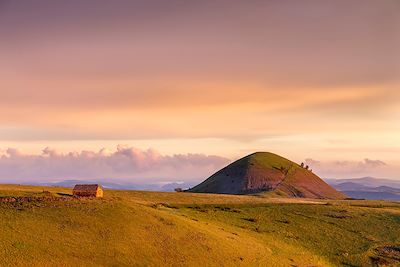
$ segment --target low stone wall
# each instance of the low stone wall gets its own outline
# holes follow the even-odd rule
[[[43,197],[26,196],[22,196],[20,197],[0,197],[0,203],[16,203],[29,202],[33,202],[52,201],[50,202],[59,201],[69,201],[77,199],[74,197],[47,197],[49,196]]]

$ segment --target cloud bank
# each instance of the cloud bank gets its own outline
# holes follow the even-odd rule
[[[96,151],[85,150],[78,152],[63,152],[47,147],[39,154],[28,154],[14,148],[0,149],[0,183],[49,183],[67,180],[76,180],[113,182],[118,181],[131,184],[164,184],[178,182],[182,182],[194,184],[201,181],[229,163],[230,159],[214,155],[196,154],[184,154],[164,155],[154,149],[144,150],[124,145],[118,145],[115,150],[103,149]],[[373,176],[381,178],[399,178],[400,166],[393,164],[367,158],[361,161],[321,161],[309,158],[303,161],[311,167],[316,174],[323,178],[353,178],[367,176]]]
[[[366,158],[361,161],[320,161],[309,158],[305,160],[305,164],[309,165],[313,169],[315,173],[324,178],[355,178],[367,176],[372,176],[380,178],[390,177],[391,178],[400,178],[400,166],[389,164],[383,161],[379,160],[374,160]]]
[[[116,151],[111,151],[103,148],[99,152],[89,151],[62,153],[50,148],[45,148],[40,155],[33,155],[25,154],[17,149],[9,148],[3,151],[0,160],[0,182],[52,182],[70,179],[99,180],[118,179],[138,183],[200,180],[205,178],[228,163],[229,159],[217,156],[200,154],[187,154],[163,155],[153,149],[143,150],[118,144]]]

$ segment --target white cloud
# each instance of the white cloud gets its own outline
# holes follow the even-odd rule
[[[366,158],[361,161],[320,161],[313,159],[309,158],[305,160],[305,164],[309,165],[319,176],[326,178],[352,178],[366,176],[373,176],[381,178],[400,178],[400,166],[389,164],[380,160],[374,160]]]
[[[155,182],[177,180],[196,180],[205,178],[220,168],[229,163],[228,159],[222,157],[202,154],[185,154],[163,155],[153,149],[143,150],[118,144],[116,151],[111,151],[103,148],[99,152],[89,151],[62,153],[48,147],[43,150],[41,155],[33,155],[25,154],[17,149],[10,148],[5,150],[0,158],[0,182],[26,182],[49,181],[57,181],[67,179],[83,179],[87,180],[104,179],[129,179],[130,182]]]

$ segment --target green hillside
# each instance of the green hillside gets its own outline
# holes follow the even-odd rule
[[[105,199],[75,200],[65,194],[71,193],[71,189],[4,185],[0,185],[0,197],[11,196],[28,196],[25,202],[0,203],[0,266],[228,266],[373,266],[377,265],[398,266],[400,259],[400,203],[388,202],[292,199],[252,196],[124,191],[105,191]],[[37,197],[45,198],[38,202]]]
[[[188,191],[192,192],[201,193],[238,194],[271,193],[276,195],[288,197],[301,198],[336,199],[343,199],[347,197],[342,193],[337,191],[326,183],[319,177],[311,171],[281,156],[268,152],[256,152],[240,159],[223,168],[201,183]]]
[[[291,169],[293,170],[301,168],[300,166],[285,158],[270,152],[257,152],[248,156],[249,160],[251,164],[266,168],[278,168],[283,167],[287,169]]]

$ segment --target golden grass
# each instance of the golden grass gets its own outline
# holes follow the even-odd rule
[[[360,201],[322,201],[270,198],[266,196],[237,196],[206,194],[172,193],[106,190],[104,199],[73,200],[62,202],[53,201],[21,203],[0,203],[0,266],[292,266],[330,266],[345,265],[368,266],[373,264],[370,257],[375,255],[374,247],[384,244],[400,244],[400,203]],[[44,189],[54,195],[71,193],[71,189],[9,185],[0,185],[0,196],[25,196],[40,195]]]

